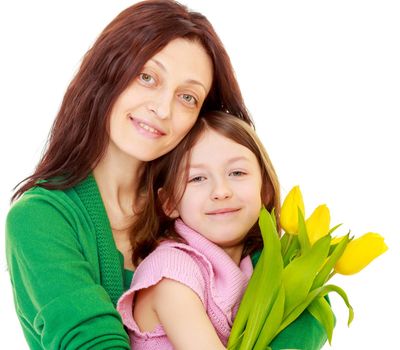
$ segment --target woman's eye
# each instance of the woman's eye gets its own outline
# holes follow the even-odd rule
[[[144,73],[140,73],[139,75],[139,79],[143,82],[147,84],[152,84],[156,81],[155,80],[150,74]]]
[[[201,182],[205,180],[206,178],[203,176],[197,176],[190,178],[188,182],[191,183]]]
[[[197,105],[197,99],[193,96],[189,94],[182,94],[181,97],[185,102],[191,105]]]

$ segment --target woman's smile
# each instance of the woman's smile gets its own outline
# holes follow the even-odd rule
[[[128,116],[132,123],[136,128],[139,132],[141,134],[147,137],[153,138],[157,138],[167,134],[161,128],[141,119],[136,118],[129,114]]]

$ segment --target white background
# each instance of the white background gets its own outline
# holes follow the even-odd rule
[[[335,295],[331,297],[337,321],[332,344],[323,349],[347,350],[360,349],[394,349],[398,343],[399,283],[400,250],[399,213],[400,206],[399,127],[395,124],[400,115],[400,12],[396,1],[277,1],[181,0],[186,4],[206,15],[213,24],[229,52],[248,107],[280,177],[283,195],[298,183],[303,191],[308,215],[319,203],[326,203],[331,209],[332,223],[344,223],[339,233],[345,233],[349,229],[357,236],[369,231],[380,232],[385,238],[390,250],[359,274],[349,277],[335,276],[333,281],[346,290],[355,311],[355,320],[349,329],[346,325],[346,307]],[[106,24],[133,1],[71,1],[1,1],[0,10],[0,131],[2,174],[1,180],[0,219],[3,228],[13,185],[31,173],[41,154],[48,132],[65,90],[83,55]],[[15,314],[4,255],[4,240],[2,236],[0,256],[0,349],[27,349]]]

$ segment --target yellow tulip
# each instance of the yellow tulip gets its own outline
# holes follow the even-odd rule
[[[370,263],[374,259],[385,252],[388,248],[384,241],[384,238],[379,234],[371,232],[349,242],[342,256],[340,257],[335,266],[335,271],[340,274],[345,275],[349,275],[354,274],[360,271]]]
[[[303,215],[305,211],[304,206],[303,198],[299,186],[294,186],[291,190],[286,197],[282,205],[281,211],[280,220],[281,225],[286,232],[292,234],[298,234],[298,209],[300,209]]]
[[[311,215],[306,221],[306,227],[309,239],[312,245],[321,238],[327,235],[329,231],[330,221],[330,212],[327,206],[324,204],[317,207]]]

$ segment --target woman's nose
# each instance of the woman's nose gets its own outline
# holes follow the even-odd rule
[[[171,116],[172,106],[174,95],[174,94],[166,89],[161,90],[161,88],[153,97],[153,101],[149,104],[149,108],[158,118],[162,119],[166,119],[170,117]]]

